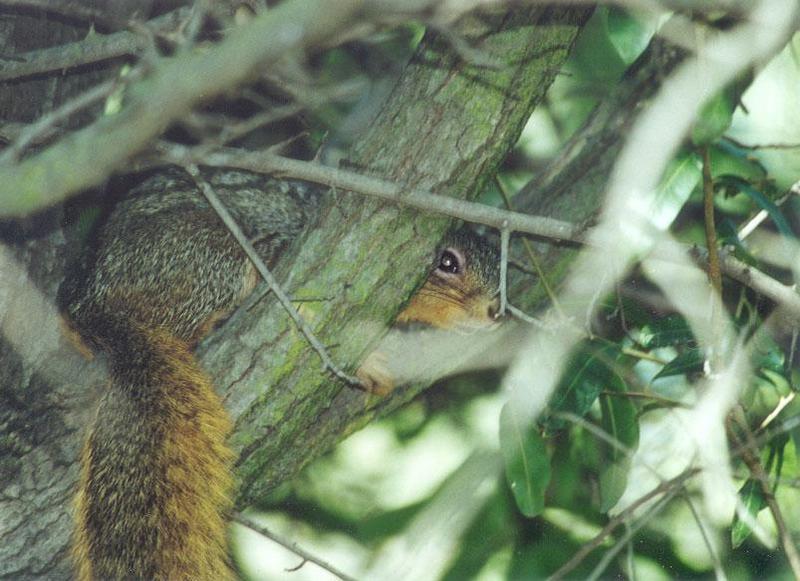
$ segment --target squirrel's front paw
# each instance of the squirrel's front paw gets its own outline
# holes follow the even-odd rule
[[[383,396],[387,395],[395,388],[394,379],[388,368],[386,355],[378,351],[375,351],[369,354],[356,373],[357,378],[361,381],[364,389],[370,393]]]

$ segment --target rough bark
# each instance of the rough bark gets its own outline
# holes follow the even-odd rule
[[[65,578],[64,546],[72,527],[69,502],[77,473],[75,459],[91,407],[91,391],[77,385],[97,385],[101,370],[77,356],[53,323],[55,299],[70,249],[61,222],[61,207],[22,221],[0,223],[0,578],[35,578],[51,574]],[[111,66],[0,85],[0,117],[6,122],[27,124],[99,81],[112,70]],[[5,14],[0,20],[0,44],[3,54],[9,55],[84,38],[88,29],[87,23],[67,22],[39,10]],[[12,345],[7,338],[7,329],[22,343]]]
[[[584,9],[531,9],[510,15],[468,19],[461,25],[471,44],[507,64],[498,70],[470,66],[436,35],[427,35],[394,91],[352,153],[350,162],[362,170],[459,197],[473,198],[515,142],[527,118],[558,71],[588,11]],[[270,296],[247,305],[203,345],[199,353],[237,422],[232,444],[239,454],[240,506],[256,501],[353,430],[410,399],[420,388],[402,390],[380,402],[336,381],[322,369],[318,358]],[[419,282],[448,221],[365,199],[345,192],[335,192],[319,223],[283,259],[275,271],[293,297],[315,299],[303,302],[301,311],[342,365],[351,370],[376,341],[403,301]],[[69,502],[77,471],[75,463],[93,395],[102,387],[96,367],[72,362],[54,377],[45,372],[63,349],[56,334],[39,357],[19,358],[20,373],[41,378],[3,389],[5,415],[2,430],[4,461],[0,492],[0,575],[18,578],[45,576],[62,579],[70,574],[66,554],[71,523]],[[61,268],[63,257],[57,256],[53,268]],[[41,287],[52,298],[53,286]]]
[[[350,163],[368,172],[461,198],[473,198],[515,142],[535,104],[539,102],[567,54],[587,11],[538,9],[518,12],[511,16],[470,19],[461,26],[472,44],[508,64],[500,70],[479,69],[464,62],[436,35],[427,35],[403,74],[390,97],[353,152]],[[225,333],[211,341],[203,359],[226,394],[228,407],[238,418],[233,442],[239,454],[240,504],[253,502],[299,470],[308,461],[380,413],[393,409],[417,393],[406,389],[383,401],[374,401],[361,392],[333,381],[320,367],[319,359],[296,333],[285,315],[266,301],[258,315],[252,311],[233,319]],[[292,263],[290,291],[294,297],[315,297],[322,300],[303,303],[303,312],[326,344],[335,345],[334,356],[351,370],[376,341],[401,304],[426,273],[418,265],[428,264],[448,221],[339,192],[318,225],[307,236],[297,254],[284,261],[278,272]]]

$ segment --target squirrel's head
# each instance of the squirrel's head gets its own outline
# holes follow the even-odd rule
[[[498,321],[500,256],[498,250],[485,239],[465,229],[461,229],[447,236],[439,250],[432,269],[424,285],[413,297],[398,319],[402,323],[421,323],[432,327],[462,331],[469,331],[496,326]]]

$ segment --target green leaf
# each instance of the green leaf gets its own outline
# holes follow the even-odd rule
[[[653,378],[653,380],[660,378],[699,372],[703,371],[703,366],[705,358],[701,349],[697,348],[691,348],[677,356],[665,365]]]
[[[651,220],[658,228],[665,230],[670,226],[694,190],[702,181],[702,174],[700,158],[694,153],[684,153],[672,161],[667,168],[656,192],[650,216]]]
[[[691,132],[692,143],[699,146],[709,144],[723,135],[731,125],[733,114],[738,103],[738,92],[727,89],[718,94],[705,104],[698,117]]]
[[[584,82],[590,82],[593,87],[597,84],[606,85],[610,88],[616,85],[627,66],[610,40],[607,27],[607,7],[601,6],[596,9],[593,14],[582,28],[570,56],[568,67],[576,76]]]
[[[565,368],[567,371],[556,390],[549,407],[553,411],[569,412],[582,417],[591,409],[599,394],[607,386],[609,379],[615,373],[608,367],[622,356],[619,347],[614,344],[605,344],[583,343],[578,351],[572,357],[569,363]],[[545,423],[549,429],[560,429],[564,422],[556,418],[550,418]]]
[[[505,463],[505,474],[520,512],[527,517],[537,516],[544,509],[544,495],[550,479],[550,463],[544,440],[539,433],[535,422],[528,422],[507,403],[501,412],[500,419],[500,444]]]
[[[739,491],[739,497],[746,511],[755,519],[758,513],[767,506],[761,487],[758,481],[754,479],[748,479]],[[752,533],[752,529],[744,522],[739,519],[738,514],[736,514],[733,521],[731,533],[731,542],[734,549],[739,547]]]
[[[754,187],[748,182],[740,178],[730,177],[725,180],[726,184],[731,184],[735,186],[737,190],[743,193],[756,203],[760,207],[767,212],[778,230],[785,236],[791,238],[795,237],[792,230],[778,206],[767,196],[762,192]]]
[[[624,381],[618,376],[614,376],[607,386],[607,391],[620,395],[601,394],[600,399],[602,414],[602,426],[605,432],[623,447],[621,448],[607,443],[603,444],[608,462],[600,473],[601,512],[606,512],[614,506],[622,495],[626,487],[630,464],[630,455],[625,451],[632,451],[638,443],[639,435],[637,416],[637,408],[629,398],[624,396],[627,390]]]
[[[728,217],[724,217],[717,223],[717,238],[721,246],[732,247],[734,252],[735,257],[751,266],[756,266],[759,262],[750,252],[741,240],[737,228],[739,226]]]
[[[695,342],[691,329],[685,319],[679,315],[668,315],[642,327],[639,339],[640,343],[647,349],[691,343]]]
[[[607,12],[606,23],[608,38],[622,60],[628,65],[634,62],[647,47],[654,32],[654,28],[645,26],[639,19],[632,17],[628,11],[613,7],[609,7]]]
[[[716,182],[719,178],[726,176],[738,177],[752,183],[756,183],[765,179],[766,173],[764,169],[758,162],[750,156],[748,151],[738,149],[723,141],[711,146],[709,151],[712,177]]]
[[[769,370],[782,376],[783,377],[785,373],[785,359],[783,350],[774,339],[766,335],[760,337],[752,352],[751,361],[752,366],[757,370]]]
[[[789,379],[784,374],[783,370],[776,372],[768,368],[763,368],[759,370],[760,374],[764,377],[777,389],[777,393],[781,395],[787,394],[791,389],[791,385]]]

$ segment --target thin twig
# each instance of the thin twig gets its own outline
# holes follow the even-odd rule
[[[322,0],[285,0],[277,10],[266,11],[206,51],[180,52],[173,57],[160,60],[149,75],[128,92],[121,110],[114,115],[103,117],[90,126],[71,133],[68,137],[17,164],[0,164],[0,217],[8,218],[24,216],[53,205],[78,192],[101,183],[135,154],[141,151],[171,123],[187,113],[192,107],[250,79],[265,67],[290,53],[335,42],[356,25],[376,15],[377,0],[339,0],[335,3]],[[399,9],[381,5],[386,15],[399,14]],[[427,6],[417,6],[422,12]]]
[[[149,47],[150,41],[136,32],[122,31],[107,35],[93,34],[79,41],[13,55],[13,60],[3,59],[0,68],[0,81],[8,81],[55,71],[62,71],[119,57],[135,55]],[[180,8],[147,22],[149,26],[158,31],[169,31],[185,19],[189,12],[189,8]]]
[[[669,361],[661,357],[655,355],[649,352],[644,351],[630,347],[623,347],[621,351],[623,354],[631,356],[638,359],[644,360],[651,361],[660,365],[666,365]]]
[[[125,24],[102,8],[91,8],[92,3],[103,7],[103,3],[89,2],[78,0],[0,0],[0,6],[7,8],[17,8],[41,10],[43,12],[61,16],[71,20],[80,20],[90,23],[98,22],[107,26],[118,27]]]
[[[220,218],[241,247],[290,317],[312,347],[318,354],[322,360],[324,369],[330,371],[338,378],[354,386],[363,386],[358,379],[343,372],[333,361],[322,344],[316,337],[302,317],[293,306],[290,299],[261,259],[255,249],[244,234],[241,229],[219,199],[210,183],[203,178],[197,166],[192,164],[185,164],[184,167]]]
[[[689,405],[680,401],[657,395],[643,392],[620,392],[603,390],[599,393],[606,396],[613,397],[636,399],[647,399],[671,408],[676,408],[691,409],[692,406]]]
[[[211,140],[216,144],[221,145],[229,143],[238,139],[262,127],[288,118],[298,114],[306,108],[301,104],[292,103],[281,107],[276,107],[269,110],[258,113],[240,122],[234,124],[230,124],[229,119],[227,124],[223,126],[217,139]]]
[[[721,296],[722,290],[722,279],[721,274],[714,215],[714,192],[709,151],[708,145],[702,148],[702,167],[704,202],[704,217],[706,241],[706,245],[708,253],[708,275],[712,286],[716,293]]]
[[[113,79],[95,86],[63,104],[56,109],[43,116],[23,130],[13,144],[0,155],[0,163],[7,163],[17,160],[29,145],[43,141],[59,130],[57,126],[62,122],[78,112],[107,97],[117,86],[117,80]]]
[[[795,579],[800,581],[800,554],[792,538],[791,532],[787,528],[785,520],[770,485],[768,476],[764,469],[758,456],[755,440],[749,427],[745,422],[736,422],[742,430],[746,440],[743,446],[735,430],[729,425],[728,434],[740,446],[741,458],[750,471],[752,476],[759,484],[762,494],[773,517],[783,549]],[[735,422],[733,413],[728,419]]]
[[[775,149],[779,150],[790,149],[800,149],[800,143],[774,143],[752,144],[748,144],[726,135],[723,138],[741,149],[755,150],[764,149]]]
[[[635,450],[626,445],[600,427],[588,421],[582,417],[570,412],[555,412],[553,417],[567,421],[579,426],[617,450],[621,452],[629,458],[633,457]],[[645,464],[644,466],[650,470],[655,476],[661,478],[656,469]]]
[[[754,436],[753,445],[756,449],[764,444],[777,437],[790,432],[800,426],[800,415],[794,415],[784,420],[779,424],[766,429]],[[740,456],[745,445],[741,444],[732,448],[732,456]]]
[[[660,499],[652,506],[648,508],[647,512],[638,519],[633,525],[626,527],[625,533],[606,553],[595,567],[587,578],[587,581],[597,581],[611,562],[621,549],[629,543],[634,534],[640,530],[653,517],[663,510],[666,506],[675,496],[678,492],[679,488],[674,488],[665,492],[664,497]]]
[[[770,215],[766,210],[762,209],[754,216],[738,229],[738,238],[743,241],[763,223]],[[800,195],[800,182],[794,184],[782,195],[774,201],[775,206],[780,207],[784,205],[792,196]]]
[[[627,573],[630,581],[637,581],[636,567],[634,557],[635,556],[633,543],[629,541],[625,544],[627,548],[626,553],[626,561]],[[632,535],[630,525],[627,521],[625,524],[626,535]]]
[[[713,291],[718,297],[722,298],[722,277],[714,214],[714,188],[711,170],[709,148],[706,144],[702,149],[702,166],[704,221],[706,244],[708,255],[708,265],[707,272]],[[722,325],[722,314],[719,310],[716,300],[711,303],[711,321],[713,337],[709,359],[710,366],[712,373],[722,368],[724,364],[722,349],[722,339],[724,332]]]
[[[552,329],[556,326],[553,324],[549,324],[539,318],[529,315],[520,309],[509,303],[507,308],[511,315],[522,321],[533,325],[542,329]]]
[[[686,480],[700,472],[699,468],[692,468],[669,480],[663,482],[651,491],[641,497],[624,510],[610,520],[602,530],[591,540],[580,548],[575,554],[550,577],[548,581],[555,581],[563,578],[582,563],[589,554],[601,545],[608,536],[631,516],[643,505],[654,498],[683,486]]]
[[[507,276],[508,264],[509,246],[511,231],[506,225],[500,229],[501,245],[501,253],[500,276],[499,286],[500,300],[499,316],[504,316],[508,305],[507,292]]]
[[[694,503],[689,495],[684,492],[682,496],[691,512],[706,547],[711,558],[716,576],[719,581],[725,581],[726,577],[720,557],[709,536],[704,523]]]
[[[317,557],[305,550],[297,546],[297,544],[289,541],[276,534],[264,526],[255,522],[247,516],[239,512],[234,512],[231,516],[231,520],[238,523],[259,534],[275,542],[300,557],[303,561],[299,566],[292,569],[295,570],[302,566],[305,562],[311,562],[322,568],[343,581],[356,581],[356,579],[346,574],[327,562]]]
[[[543,286],[550,302],[557,313],[563,317],[565,316],[557,296],[549,283],[547,275],[544,270],[539,259],[530,242],[527,238],[523,238],[522,242],[528,256],[529,261],[536,273],[540,282]],[[495,173],[495,183],[503,198],[506,209],[510,211],[515,211],[506,187],[499,175]]]

